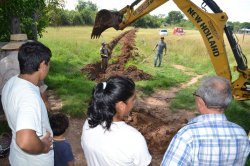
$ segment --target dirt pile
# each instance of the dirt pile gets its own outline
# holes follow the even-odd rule
[[[151,78],[151,75],[148,74],[143,71],[138,69],[137,67],[132,65],[130,66],[126,69],[125,66],[129,59],[131,59],[134,55],[135,44],[135,40],[137,29],[132,29],[121,34],[115,38],[110,42],[108,44],[109,49],[112,51],[118,43],[118,42],[122,42],[123,47],[121,49],[121,54],[118,56],[116,61],[108,66],[105,73],[101,72],[101,66],[100,62],[93,64],[88,64],[81,69],[82,72],[87,74],[90,80],[94,80],[98,82],[104,79],[114,75],[124,75],[129,77],[135,81],[143,80],[147,80]],[[113,57],[114,59],[114,54]]]

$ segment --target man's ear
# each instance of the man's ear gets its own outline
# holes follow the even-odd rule
[[[39,69],[37,70],[44,70],[47,65],[46,64],[44,60],[39,64]]]
[[[200,97],[198,97],[197,101],[197,105],[200,110],[203,110],[206,106],[206,105],[202,98]]]

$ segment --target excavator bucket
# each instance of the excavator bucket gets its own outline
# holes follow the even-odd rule
[[[111,27],[116,28],[114,29],[119,30],[119,24],[121,23],[123,15],[121,14],[117,11],[111,11],[104,9],[102,10],[101,10],[96,14],[95,23],[92,31],[91,38],[99,38],[102,32]]]

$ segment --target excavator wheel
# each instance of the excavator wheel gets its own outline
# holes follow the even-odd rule
[[[101,10],[96,14],[95,23],[92,31],[91,38],[99,38],[102,32],[111,27],[116,28],[114,29],[119,30],[119,24],[121,23],[122,19],[122,14],[116,11],[111,11],[104,9],[102,10]]]

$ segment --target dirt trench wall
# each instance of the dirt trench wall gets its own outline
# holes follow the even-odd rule
[[[122,75],[127,76],[135,81],[152,79],[151,78],[152,76],[139,69],[135,66],[131,65],[126,69],[125,66],[129,59],[130,59],[134,56],[135,40],[137,29],[132,29],[121,34],[108,43],[108,48],[112,51],[118,43],[119,42],[123,43],[122,44],[121,53],[117,58],[117,60],[113,63],[108,65],[107,69],[106,70],[104,74],[101,70],[101,66],[100,62],[98,62],[94,64],[88,64],[81,69],[82,72],[86,74],[90,80],[94,80],[98,82],[111,76],[116,75]]]

